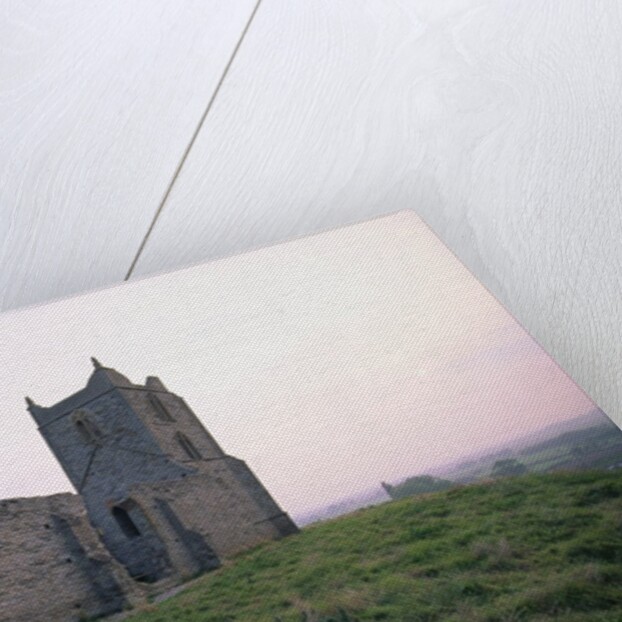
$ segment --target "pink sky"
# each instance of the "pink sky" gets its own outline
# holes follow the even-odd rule
[[[26,394],[47,406],[82,388],[91,372],[89,356],[93,356],[139,383],[148,375],[158,375],[173,392],[182,395],[227,451],[247,461],[281,504],[295,516],[379,485],[528,433],[540,427],[587,412],[594,405],[452,255],[414,214],[408,211],[159,276],[0,316],[0,498],[53,493],[72,489],[27,414],[23,398]]]

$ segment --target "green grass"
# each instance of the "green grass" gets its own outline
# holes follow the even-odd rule
[[[302,534],[261,546],[226,563],[221,569],[203,576],[188,590],[158,605],[150,605],[130,619],[134,622],[225,622],[229,621],[306,622],[400,621],[409,622],[499,622],[563,620],[569,622],[622,622],[622,470],[530,475],[477,484],[383,504],[304,529]]]

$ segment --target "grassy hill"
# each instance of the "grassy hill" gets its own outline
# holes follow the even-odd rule
[[[622,470],[528,475],[472,485],[388,503],[306,528],[300,535],[261,546],[234,559],[215,572],[207,574],[182,593],[159,605],[151,605],[129,619],[133,622],[209,622],[248,621],[285,622],[420,621],[501,622],[562,620],[566,622],[622,622]]]

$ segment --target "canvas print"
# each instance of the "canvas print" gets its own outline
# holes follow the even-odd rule
[[[620,621],[622,612],[622,432],[571,379],[411,211],[404,212],[0,316],[0,621],[20,622],[104,619],[143,622],[357,622],[382,620],[411,622]]]

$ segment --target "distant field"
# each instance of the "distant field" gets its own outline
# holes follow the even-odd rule
[[[520,621],[621,622],[622,612],[622,470],[534,474],[487,483],[469,485],[376,506],[306,528],[297,536],[263,545],[228,562],[223,568],[204,576],[182,594],[129,618],[134,622],[222,622],[233,621],[284,622],[344,622],[381,620],[411,622],[515,622]]]
[[[530,447],[518,452],[518,457],[529,467],[534,470],[593,468],[607,467],[622,461],[622,433],[619,429],[608,426],[598,426],[584,430],[565,433],[549,441]]]
[[[571,470],[601,468],[606,468],[622,462],[622,432],[614,424],[607,423],[564,433],[547,440],[513,450],[509,449],[457,467],[445,472],[443,476],[458,482],[465,483],[479,480],[490,476],[495,460],[505,457],[512,457],[517,459],[533,472],[545,472],[564,469]]]

